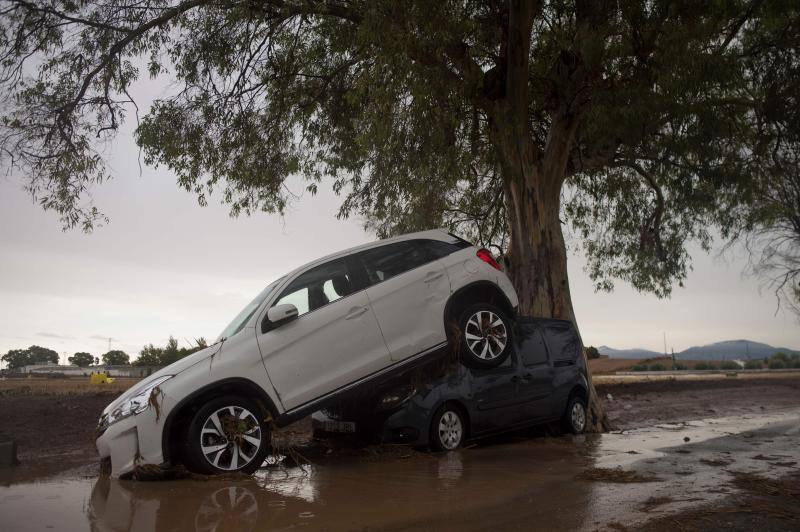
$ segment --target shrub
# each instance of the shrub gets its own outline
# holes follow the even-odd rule
[[[745,369],[762,369],[763,367],[763,361],[761,360],[749,360],[745,362]]]
[[[700,363],[696,364],[694,369],[699,370],[713,370],[717,369],[715,365],[707,362],[698,362]]]
[[[649,366],[649,370],[652,371],[665,371],[666,367],[663,365],[659,363],[655,364],[653,364]]]
[[[790,357],[786,353],[780,352],[776,352],[770,357],[770,361],[775,360],[783,362],[785,364],[789,362],[790,361]]]
[[[768,365],[769,369],[782,369],[786,368],[786,364],[783,360],[772,358],[771,360],[770,358]]]
[[[600,354],[597,348],[593,346],[590,346],[585,348],[586,355],[588,359],[596,359],[600,358]]]
[[[673,365],[673,369],[676,370],[687,370],[688,368],[689,367],[684,364],[680,363],[676,363]]]
[[[793,360],[790,367],[794,369],[800,369],[800,359],[796,360]]]
[[[648,370],[648,366],[644,364],[638,364],[631,367],[632,371],[646,371]]]
[[[725,370],[734,370],[741,369],[741,366],[737,363],[733,361],[722,361],[720,364],[720,369]]]

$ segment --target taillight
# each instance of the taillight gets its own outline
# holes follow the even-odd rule
[[[482,248],[476,252],[476,256],[497,270],[502,271],[502,266],[496,261],[491,252],[488,249]]]

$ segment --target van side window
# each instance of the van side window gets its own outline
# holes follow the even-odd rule
[[[569,327],[548,327],[547,332],[548,344],[551,349],[552,356],[554,361],[573,361],[577,359],[580,354],[580,342],[576,334]]]
[[[397,242],[364,251],[358,255],[366,270],[370,286],[384,281],[429,262],[422,250],[408,242]]]
[[[298,314],[302,315],[315,310],[354,292],[353,284],[344,259],[338,259],[310,269],[299,276],[286,288],[273,306],[281,304],[293,304],[298,310]]]
[[[547,349],[540,329],[531,325],[524,325],[519,328],[518,334],[519,350],[520,358],[524,366],[530,366],[547,363]]]

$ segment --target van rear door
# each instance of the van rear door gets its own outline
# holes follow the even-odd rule
[[[524,398],[526,414],[529,419],[544,419],[552,417],[553,407],[553,381],[554,369],[551,365],[548,358],[548,351],[543,336],[543,329],[534,322],[520,320],[515,335],[515,340],[520,361],[519,380],[519,395]]]

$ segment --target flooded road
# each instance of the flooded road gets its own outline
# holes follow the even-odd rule
[[[510,438],[504,442],[488,444],[440,455],[418,454],[347,458],[320,465],[267,467],[250,479],[236,480],[141,482],[82,477],[77,472],[35,483],[17,483],[0,487],[0,530],[78,530],[121,531],[182,530],[279,530],[300,528],[309,530],[416,529],[457,530],[602,530],[619,524],[631,526],[657,516],[729,496],[736,489],[728,484],[733,471],[755,472],[771,478],[799,471],[800,408],[774,414],[731,417],[657,426],[601,436]],[[618,468],[637,473],[643,482],[627,483],[613,477]]]

